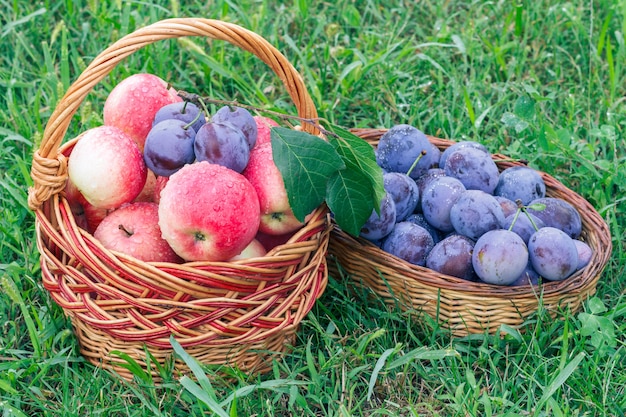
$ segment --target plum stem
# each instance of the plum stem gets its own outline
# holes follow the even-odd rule
[[[523,210],[526,215],[527,216],[535,231],[539,230],[539,228],[534,221],[531,215],[531,212],[530,214],[524,206]]]
[[[520,212],[522,212],[526,215],[529,220],[535,231],[539,230],[539,228],[533,219],[531,213],[528,212],[528,207],[524,206],[522,200],[518,199],[514,201],[516,202],[518,208],[516,211],[515,216],[512,221],[510,226],[509,226],[508,230],[511,231],[519,216]]]
[[[518,204],[518,209],[516,210],[515,215],[512,221],[510,227],[509,225],[508,231],[512,231],[512,229],[516,222],[518,218],[520,213],[523,209],[523,207],[520,207]],[[518,199],[517,201],[519,201]]]
[[[240,107],[254,112],[258,114],[263,113],[274,115],[279,118],[284,122],[289,123],[289,120],[297,120],[303,123],[309,124],[315,127],[325,135],[335,135],[322,127],[321,128],[319,121],[324,119],[319,118],[311,119],[282,113],[252,106],[233,101],[214,99],[207,97],[203,97],[197,94],[187,92],[183,90],[178,90],[178,94],[183,100],[195,103],[203,107],[206,113],[207,119],[210,119],[210,115],[206,108],[205,103],[210,103],[222,105],[225,105],[231,108],[236,107]]]
[[[427,152],[426,150],[422,150],[420,154],[415,160],[405,175],[410,176],[410,174],[416,166],[419,161],[427,154]]]
[[[202,112],[198,112],[198,114],[194,117],[195,118],[183,127],[184,130],[188,130],[191,127],[199,120],[201,115],[202,115]],[[188,102],[186,100],[185,102],[185,107]]]
[[[263,109],[233,101],[214,99],[207,97],[203,97],[197,94],[187,92],[183,90],[178,90],[178,96],[185,100],[198,105],[204,109],[207,120],[207,123],[211,121],[210,114],[206,108],[206,103],[225,105],[231,107],[240,107],[258,114],[270,114],[278,118],[283,122],[294,128],[290,121],[295,120],[312,126],[321,132],[325,137],[332,137],[342,141],[341,136],[325,128],[321,124],[321,122],[326,122],[327,124],[331,124],[328,120],[321,118],[305,118],[293,115],[286,114],[266,109]]]
[[[206,101],[207,100],[196,94],[191,94],[185,92],[181,90],[177,93],[184,101],[189,102],[193,102],[200,106],[205,115],[207,122],[211,122],[211,116],[206,105]]]

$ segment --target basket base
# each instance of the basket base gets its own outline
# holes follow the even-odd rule
[[[150,373],[153,381],[157,382],[161,380],[155,361],[163,368],[170,370],[173,374],[183,375],[191,372],[185,362],[175,356],[173,349],[166,349],[154,347],[142,342],[131,342],[115,339],[105,332],[77,319],[70,317],[74,331],[78,339],[81,353],[90,363],[105,370],[112,371],[127,380],[132,380],[135,375],[128,369],[129,361],[123,359],[126,355],[134,361],[146,372]],[[296,326],[290,326],[282,331],[257,343],[241,344],[232,344],[228,346],[209,346],[203,345],[184,347],[185,351],[203,365],[223,366],[235,369],[249,375],[265,374],[271,370],[273,361],[278,360],[294,343],[297,330]],[[226,369],[222,374],[227,375]]]

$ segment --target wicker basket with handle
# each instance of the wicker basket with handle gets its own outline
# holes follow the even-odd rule
[[[581,238],[593,249],[592,259],[587,266],[567,279],[559,282],[546,282],[539,286],[501,286],[471,282],[439,273],[428,268],[410,264],[385,252],[364,239],[353,237],[336,226],[331,235],[329,250],[329,268],[333,274],[339,275],[340,266],[355,284],[371,290],[392,308],[398,307],[404,310],[428,315],[457,336],[463,336],[474,333],[495,332],[504,324],[520,329],[527,318],[537,311],[540,304],[553,315],[560,309],[578,310],[584,300],[595,292],[598,280],[611,255],[612,243],[608,226],[591,204],[550,175],[541,173],[546,186],[548,196],[561,198],[573,205],[581,214],[583,230]],[[352,131],[372,145],[376,146],[385,129],[356,129]],[[494,154],[493,158],[500,170],[523,164],[511,160],[504,155]],[[428,138],[442,151],[452,145],[453,141],[432,137]]]
[[[118,372],[125,377],[132,377],[115,351],[126,354],[143,366],[148,366],[145,349],[162,364],[172,357],[171,336],[202,363],[235,366],[248,373],[262,373],[271,369],[271,362],[293,344],[299,324],[325,289],[327,281],[326,254],[331,227],[327,208],[322,205],[311,214],[303,228],[285,243],[274,248],[264,257],[232,262],[151,263],[105,249],[93,236],[77,226],[64,193],[67,176],[67,160],[78,138],[64,141],[72,118],[89,92],[125,58],[141,48],[157,41],[181,37],[200,36],[226,41],[257,56],[280,78],[302,118],[317,118],[317,111],[299,74],[283,55],[259,35],[234,24],[204,18],[177,18],[160,21],[129,34],[102,51],[79,76],[58,103],[44,130],[41,144],[34,154],[31,172],[34,184],[29,191],[29,205],[35,213],[37,245],[40,252],[43,284],[53,299],[69,317],[79,341],[82,354],[92,363]],[[311,133],[317,133],[313,126],[305,125],[303,129]],[[175,366],[185,369],[184,363],[176,362]]]

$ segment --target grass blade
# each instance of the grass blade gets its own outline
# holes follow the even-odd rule
[[[22,295],[15,282],[6,272],[0,278],[0,287],[3,291],[13,302],[19,306],[30,337],[30,340],[33,346],[33,352],[36,357],[41,357],[42,352],[39,339],[38,330],[30,310],[23,299]]]
[[[577,368],[586,355],[584,352],[580,352],[570,363],[561,370],[550,384],[546,388],[542,396],[537,404],[536,410],[541,410],[544,405],[552,396],[565,382],[572,374]]]
[[[376,363],[372,372],[368,385],[367,400],[371,400],[371,399],[376,381],[380,372],[385,365],[386,361],[388,357],[396,352],[399,348],[399,346],[394,347],[396,348],[391,348],[384,351],[379,358]]]
[[[433,350],[426,347],[419,347],[396,359],[389,364],[387,368],[389,370],[406,365],[407,363],[419,360],[437,360],[452,356],[459,356],[459,353],[453,349],[435,349]]]
[[[26,417],[28,417],[28,416],[18,409],[8,404],[3,401],[0,401],[0,410],[2,410],[4,416]]]
[[[197,384],[187,376],[183,376],[180,380],[181,385],[188,391],[197,399],[202,402],[209,407],[212,413],[219,417],[230,417],[230,414],[222,408],[221,408],[217,402],[208,392],[204,390]]]
[[[199,362],[195,358],[188,354],[172,334],[170,338],[170,343],[172,344],[174,351],[185,363],[190,369],[200,384],[203,390],[209,395],[211,400],[217,404],[217,399],[214,390],[210,381]]]

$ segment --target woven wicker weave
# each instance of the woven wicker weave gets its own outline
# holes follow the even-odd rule
[[[564,281],[544,283],[541,287],[522,286],[512,287],[475,283],[438,273],[427,268],[413,265],[385,252],[361,238],[354,238],[335,226],[331,236],[329,250],[329,268],[336,276],[339,272],[338,263],[357,285],[370,289],[379,296],[392,308],[398,306],[402,309],[427,314],[457,336],[487,332],[494,333],[504,324],[517,328],[521,327],[525,319],[537,311],[540,303],[553,315],[560,309],[578,310],[584,300],[595,292],[598,280],[611,255],[612,245],[610,233],[606,224],[594,208],[583,198],[546,173],[541,173],[546,185],[548,196],[562,198],[578,209],[582,218],[583,232],[581,238],[593,248],[593,255],[589,265]],[[356,129],[352,131],[374,146],[385,130],[373,129]],[[494,154],[493,158],[501,170],[521,163],[512,161],[503,155]],[[453,141],[430,137],[431,142],[442,150],[452,145]]]
[[[45,288],[70,318],[84,355],[92,363],[118,372],[125,377],[132,377],[112,351],[121,351],[146,367],[145,348],[162,364],[173,354],[169,336],[173,336],[185,349],[203,363],[234,366],[248,373],[263,373],[270,369],[271,361],[292,345],[298,325],[324,291],[327,281],[326,254],[331,227],[327,208],[321,206],[311,216],[305,226],[284,245],[277,246],[264,257],[234,262],[198,262],[181,264],[147,263],[125,255],[106,250],[94,237],[77,226],[63,192],[67,177],[67,159],[76,140],[64,141],[73,116],[89,92],[122,60],[139,49],[156,41],[187,36],[201,36],[226,41],[257,56],[280,78],[296,106],[300,118],[317,118],[317,112],[299,74],[283,55],[260,36],[236,25],[210,19],[185,18],[164,20],[138,30],[124,37],[97,56],[72,85],[56,107],[46,126],[41,144],[34,154],[32,169],[33,186],[29,191],[29,203],[36,215],[37,244],[41,255],[42,277]],[[317,134],[310,125],[302,128]],[[176,363],[177,368],[186,369],[183,363]]]

